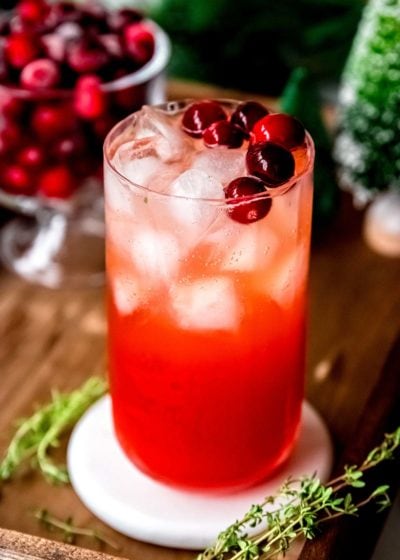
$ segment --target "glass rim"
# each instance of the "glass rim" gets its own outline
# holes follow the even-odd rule
[[[143,20],[153,30],[155,41],[155,49],[152,58],[143,66],[137,70],[114,80],[103,83],[99,86],[104,93],[111,93],[134,86],[144,84],[161,73],[166,67],[171,55],[171,45],[169,37],[163,29],[154,21],[150,19]],[[0,88],[18,98],[23,99],[65,99],[72,96],[74,92],[74,88],[55,88],[41,91],[40,89],[36,91],[14,85],[0,84]]]
[[[314,166],[315,150],[314,143],[310,134],[306,130],[306,143],[309,156],[309,162],[305,169],[300,173],[282,184],[275,187],[269,187],[265,184],[265,192],[255,194],[239,198],[226,198],[222,196],[218,198],[196,197],[171,194],[157,191],[134,182],[124,175],[112,162],[112,156],[108,153],[112,150],[113,137],[120,129],[125,130],[130,125],[135,122],[138,110],[118,122],[108,133],[104,141],[103,147],[104,163],[118,179],[120,184],[132,193],[136,190],[142,191],[146,195],[167,200],[174,199],[186,200],[198,203],[199,202],[224,206],[231,205],[240,206],[257,200],[272,199],[284,195],[292,189],[300,180],[311,172]],[[151,106],[151,107],[173,111],[181,110],[189,104],[200,100],[189,98],[173,101],[169,101]],[[235,106],[244,101],[225,98],[215,98],[214,100],[222,104],[227,104]]]

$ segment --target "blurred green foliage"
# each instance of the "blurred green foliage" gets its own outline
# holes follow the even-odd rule
[[[348,53],[364,4],[364,0],[160,0],[154,4],[151,16],[162,25],[171,36],[173,44],[173,54],[170,71],[173,75],[197,80],[210,82],[244,90],[276,95],[281,92],[292,69],[304,65],[317,80],[338,79]]]

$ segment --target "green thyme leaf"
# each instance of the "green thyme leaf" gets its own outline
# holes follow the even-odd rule
[[[40,408],[31,416],[19,422],[19,427],[11,441],[3,459],[0,464],[0,480],[10,479],[23,464],[30,464],[37,468],[45,477],[49,481],[53,483],[67,483],[69,479],[65,465],[57,465],[51,460],[49,453],[51,449],[58,446],[60,437],[66,432],[73,427],[87,409],[107,391],[107,383],[103,378],[93,377],[88,379],[82,387],[69,393],[54,393],[50,403]]]

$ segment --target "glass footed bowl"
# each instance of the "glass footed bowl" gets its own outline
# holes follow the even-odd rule
[[[153,22],[148,22],[154,31],[155,51],[151,60],[137,71],[100,86],[107,109],[99,118],[88,121],[77,116],[73,108],[73,90],[54,90],[39,93],[0,85],[0,137],[0,204],[20,214],[3,228],[0,237],[0,257],[6,268],[29,281],[53,288],[91,286],[101,285],[104,281],[104,232],[102,170],[102,144],[107,133],[115,123],[145,104],[155,104],[165,101],[165,70],[170,54],[170,42],[164,31]]]

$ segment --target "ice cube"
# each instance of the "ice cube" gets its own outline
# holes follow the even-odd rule
[[[133,210],[132,192],[131,193],[128,185],[119,181],[118,177],[106,165],[104,173],[104,184],[106,208],[117,214],[119,217],[124,215],[129,216]]]
[[[238,237],[225,253],[222,269],[227,270],[247,271],[265,269],[267,274],[268,264],[278,249],[279,245],[279,240],[276,234],[272,231],[267,230],[264,225],[257,222],[246,226],[238,224],[241,231]]]
[[[152,177],[161,173],[164,169],[164,164],[155,156],[150,155],[146,157],[132,159],[132,160],[124,165],[124,174],[129,180],[137,185],[147,187],[150,185]]]
[[[112,280],[112,290],[115,304],[119,312],[123,315],[129,315],[145,302],[146,298],[143,290],[135,279],[123,276],[115,276]]]
[[[241,306],[236,294],[234,285],[231,279],[224,277],[214,277],[206,279],[197,280],[188,284],[175,286],[170,291],[173,314],[180,327],[184,329],[200,331],[209,330],[234,330],[238,328],[242,312]]]
[[[151,138],[155,150],[159,158],[165,162],[173,162],[183,160],[189,153],[190,145],[188,137],[175,125],[173,120],[160,110],[149,106],[144,106],[139,114],[135,128],[135,134],[136,138]]]
[[[184,256],[176,237],[169,233],[150,230],[143,230],[137,232],[131,242],[131,252],[136,268],[146,279],[150,284],[154,281],[172,281],[178,273],[180,264]]]
[[[296,295],[303,286],[306,278],[308,267],[308,260],[305,248],[300,248],[282,256],[271,269],[265,279],[264,292],[282,307],[287,308],[291,306]]]
[[[242,176],[247,174],[245,166],[245,156],[242,151],[234,150],[220,147],[220,148],[203,150],[194,159],[192,166],[195,169],[201,170],[225,186],[235,178]]]
[[[218,210],[215,204],[202,200],[203,199],[220,199],[223,195],[223,191],[220,183],[202,171],[190,169],[180,175],[170,186],[170,194],[173,195],[170,200],[170,204],[172,215],[177,221],[180,227],[185,229],[184,234],[187,235],[187,240],[192,239],[198,240],[201,234],[206,231],[216,218],[218,214]]]

